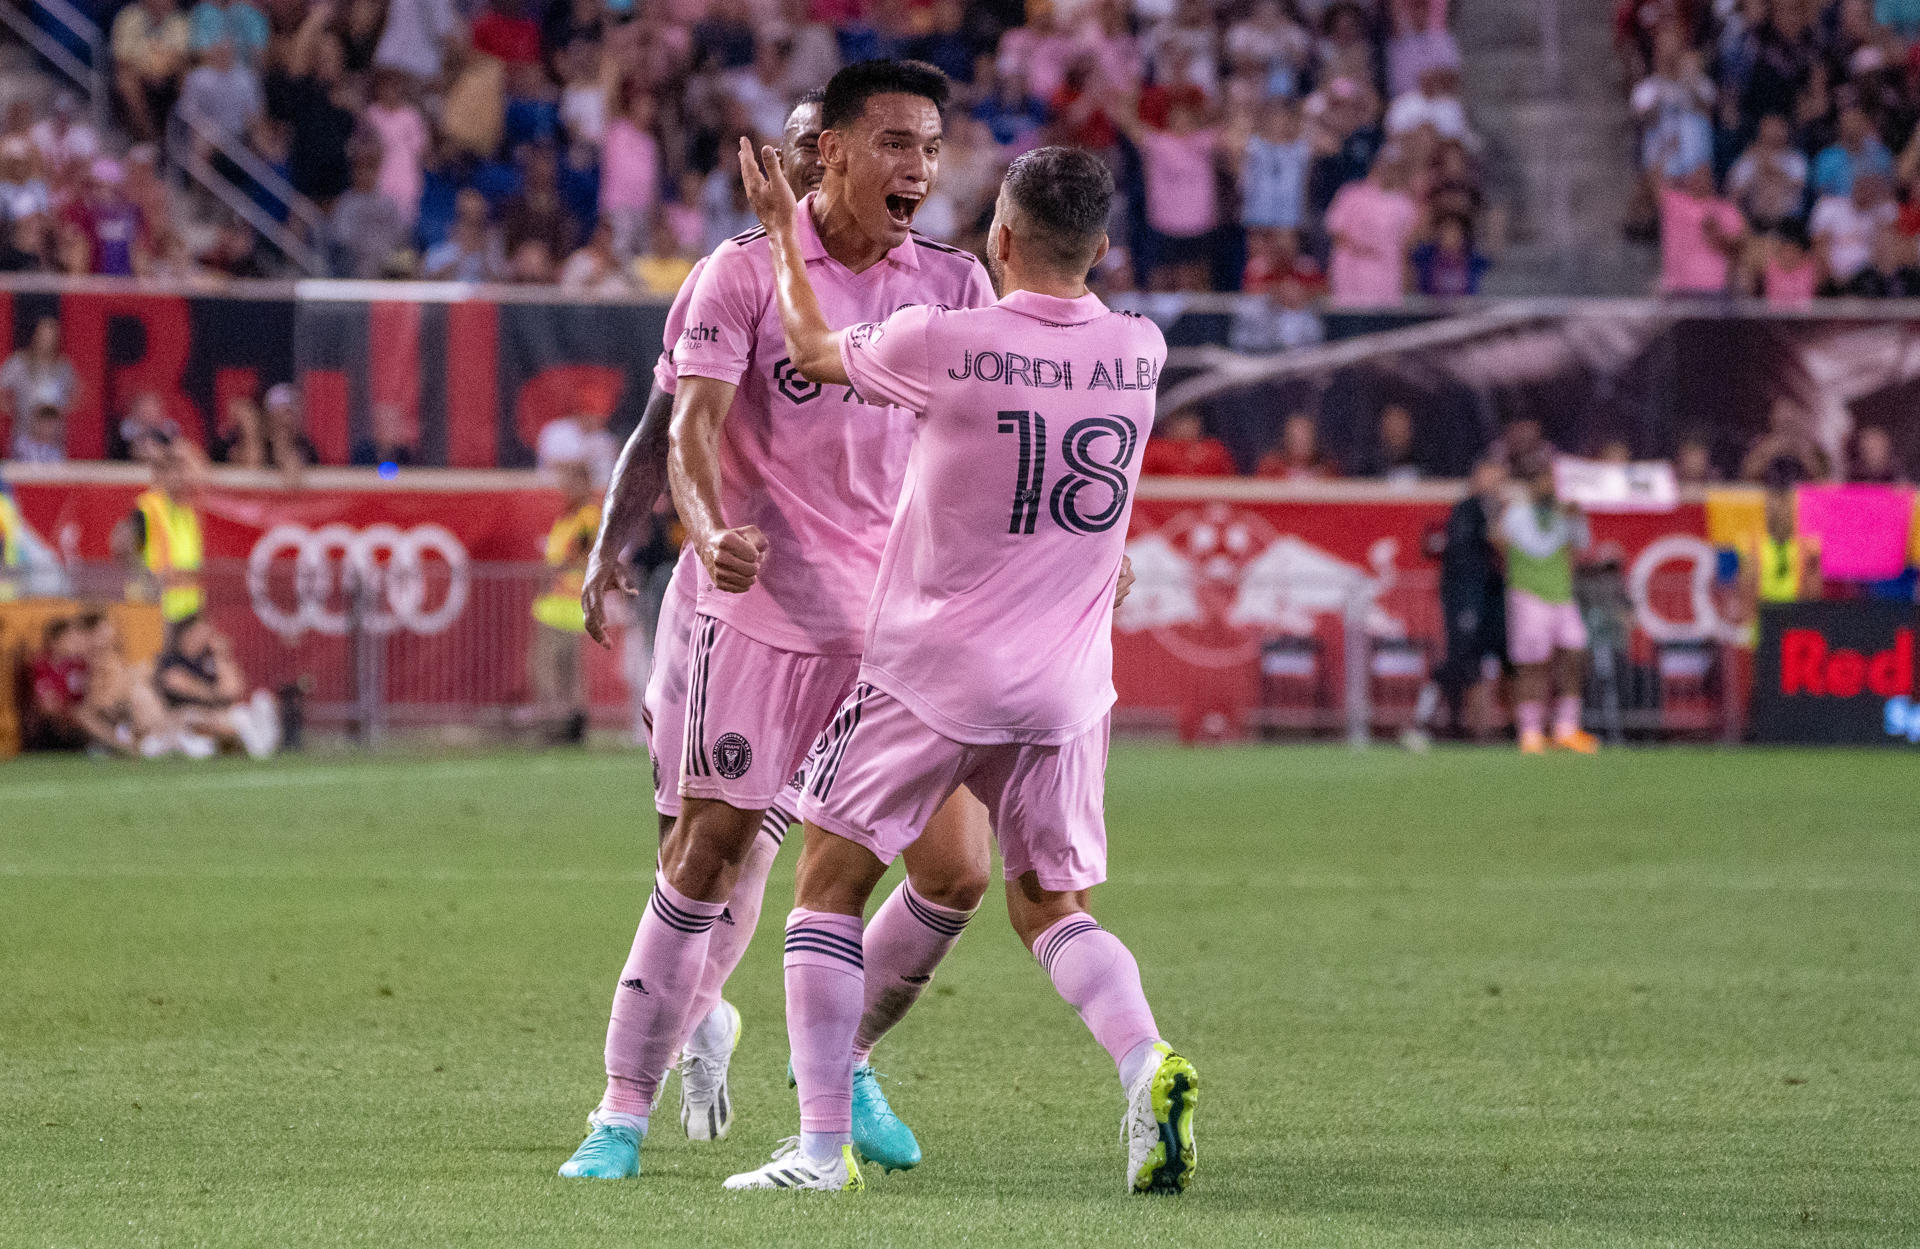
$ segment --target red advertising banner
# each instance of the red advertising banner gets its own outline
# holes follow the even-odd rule
[[[216,617],[268,680],[308,679],[322,701],[347,698],[348,571],[379,570],[382,596],[368,625],[386,644],[384,685],[391,702],[438,707],[510,704],[523,694],[528,605],[542,582],[534,566],[561,500],[528,473],[422,471],[385,483],[366,472],[317,470],[293,490],[270,474],[220,472],[200,496],[210,561],[209,596]],[[1342,622],[1357,611],[1371,643],[1436,651],[1441,634],[1435,566],[1422,552],[1426,532],[1442,524],[1457,492],[1444,484],[1401,491],[1357,483],[1162,480],[1143,482],[1128,547],[1139,581],[1116,619],[1116,676],[1122,721],[1163,723],[1215,709],[1235,721],[1261,702],[1264,658],[1276,641],[1290,648],[1298,679],[1317,684],[1322,709],[1336,722],[1348,634]],[[1718,616],[1712,592],[1716,561],[1701,504],[1688,502],[1672,512],[1595,515],[1595,540],[1624,570],[1637,643],[1730,639],[1736,632]],[[45,470],[20,467],[13,488],[26,518],[53,547],[86,562],[108,559],[110,534],[142,486],[139,470],[117,465]],[[624,712],[634,675],[595,647],[592,674],[596,706]]]

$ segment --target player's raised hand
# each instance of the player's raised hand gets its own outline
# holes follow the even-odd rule
[[[769,541],[755,525],[715,531],[697,552],[717,588],[727,593],[743,593],[753,585],[768,553]]]
[[[586,631],[593,640],[603,646],[609,645],[605,632],[605,596],[609,589],[631,596],[637,594],[638,588],[625,561],[617,557],[604,556],[597,544],[589,555],[581,597]]]
[[[750,138],[742,135],[739,153],[744,186],[748,201],[763,225],[771,231],[784,228],[794,221],[797,211],[796,199],[781,167],[776,149],[765,145],[757,158]]]

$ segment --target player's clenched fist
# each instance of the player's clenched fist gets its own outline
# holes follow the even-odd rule
[[[719,530],[712,534],[697,552],[717,588],[728,593],[743,593],[753,585],[768,553],[769,541],[756,526]]]

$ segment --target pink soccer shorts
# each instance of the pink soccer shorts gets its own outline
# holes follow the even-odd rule
[[[774,807],[820,733],[853,686],[860,662],[858,655],[818,655],[783,651],[755,640],[710,616],[694,615],[688,639],[685,727],[679,790],[682,797],[717,800],[746,812]]]
[[[676,574],[663,601],[655,631],[652,665],[643,701],[653,775],[655,809],[660,815],[676,818],[682,813],[679,785],[684,745],[688,638],[694,615],[693,575],[682,570]]]
[[[1572,603],[1549,603],[1524,590],[1513,589],[1508,591],[1508,616],[1507,625],[1509,658],[1516,665],[1531,665],[1549,662],[1555,650],[1585,650],[1588,646],[1588,635],[1576,605]]]
[[[1110,716],[1074,740],[1058,745],[960,743],[936,733],[888,694],[862,681],[841,706],[815,752],[803,785],[799,818],[860,845],[889,865],[923,830],[927,822],[958,786],[966,785],[986,806],[1009,881],[1033,871],[1045,890],[1064,892],[1086,889],[1105,880],[1104,776],[1108,754]]]

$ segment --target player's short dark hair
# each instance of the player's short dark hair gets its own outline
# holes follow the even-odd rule
[[[1075,272],[1083,277],[1092,264],[1108,224],[1114,192],[1113,176],[1105,161],[1092,152],[1076,147],[1050,146],[1029,151],[1016,159],[1006,173],[1004,187],[1013,208],[1019,215],[1030,241],[1040,250],[1040,257],[1063,272]]]
[[[808,105],[823,104],[826,97],[825,87],[814,87],[805,92],[794,103],[794,109]]]
[[[885,94],[906,94],[926,98],[944,113],[950,94],[950,82],[942,71],[924,62],[913,60],[874,59],[855,63],[838,70],[828,82],[822,96],[823,129],[841,129],[861,118],[869,98]]]

